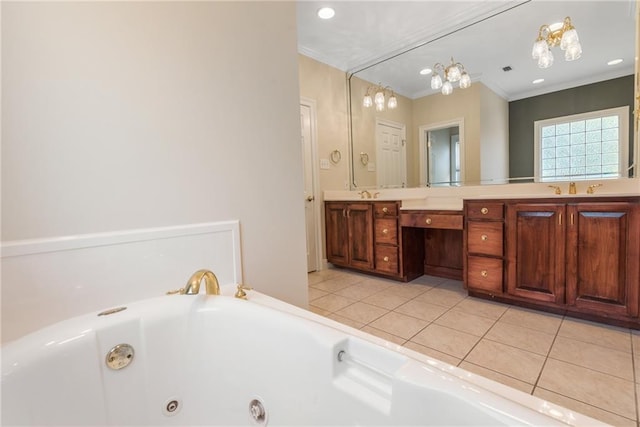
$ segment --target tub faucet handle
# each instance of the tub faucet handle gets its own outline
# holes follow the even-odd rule
[[[166,292],[166,295],[183,294],[185,293],[185,289],[183,288],[178,288],[180,289],[171,290]]]
[[[247,298],[246,290],[250,290],[254,289],[250,287],[242,284],[238,284],[237,287],[237,291],[234,296],[237,298],[246,300]]]

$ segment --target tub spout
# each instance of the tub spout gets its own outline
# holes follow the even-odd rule
[[[175,290],[166,292],[169,294],[185,294],[194,295],[199,293],[201,283],[204,279],[206,290],[206,294],[211,295],[220,295],[220,288],[218,280],[214,273],[209,270],[203,269],[195,272],[188,281],[185,287]]]
[[[206,290],[206,294],[211,295],[220,295],[220,287],[217,278],[214,273],[209,270],[203,269],[195,272],[191,277],[185,287],[184,294],[198,294],[200,289],[200,284],[204,279]]]

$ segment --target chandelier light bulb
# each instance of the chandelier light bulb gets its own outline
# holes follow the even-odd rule
[[[459,86],[460,88],[465,89],[471,86],[471,79],[468,73],[464,72],[463,72],[460,79]]]
[[[432,76],[431,81],[431,87],[433,90],[437,90],[441,88],[443,84],[442,79],[440,75],[436,73],[435,72]]]
[[[565,51],[565,60],[570,61],[572,61],[580,58],[582,53],[582,51],[580,43],[576,43],[567,47]]]
[[[571,21],[570,17],[567,16],[562,23],[557,23],[549,25],[542,25],[539,30],[537,39],[535,41],[532,50],[532,58],[538,61],[539,68],[548,68],[553,64],[554,58],[551,48],[559,45],[561,49],[566,52],[564,56],[566,61],[572,61],[581,57],[582,51],[577,32]]]
[[[385,100],[384,93],[380,90],[378,90],[375,94],[374,98],[374,102],[377,104],[384,104]]]
[[[441,91],[443,95],[450,95],[453,91],[453,87],[450,81],[446,81],[442,86],[442,90]]]
[[[560,46],[562,50],[565,50],[571,46],[575,44],[579,43],[579,40],[577,32],[574,27],[571,29],[563,33],[561,40]]]
[[[366,108],[368,108],[372,106],[373,105],[373,101],[370,95],[367,93],[364,98],[363,101],[363,106]]]
[[[395,109],[397,106],[397,99],[395,95],[393,94],[392,94],[388,101],[388,103],[387,105],[389,109]]]
[[[451,82],[456,82],[460,80],[461,78],[461,73],[460,68],[456,65],[452,65],[445,70],[446,78],[446,79],[450,81]]]
[[[534,44],[532,51],[532,58],[537,60],[538,59],[547,52],[549,51],[549,49],[548,45],[545,40],[541,39],[538,39]]]
[[[553,65],[554,58],[553,54],[551,50],[547,50],[547,52],[541,56],[540,57],[538,61],[538,64],[539,68],[548,68]]]
[[[384,102],[380,103],[376,103],[376,111],[380,112],[383,111],[384,111],[385,107]]]

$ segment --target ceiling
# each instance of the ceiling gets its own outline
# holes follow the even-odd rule
[[[430,76],[419,75],[419,71],[438,62],[448,66],[451,57],[463,64],[474,82],[481,82],[509,101],[634,73],[635,41],[635,0],[510,0],[456,1],[444,0],[392,1],[298,0],[297,5],[298,51],[302,54],[371,82],[389,86],[396,92],[413,99],[434,93],[430,88]],[[562,21],[565,16],[570,16],[579,35],[583,53],[580,59],[570,62],[564,61],[563,52],[557,47],[552,49],[555,57],[554,66],[541,70],[531,56],[531,50],[541,25]],[[322,6],[332,6],[337,13],[331,20],[318,19],[316,12]],[[608,66],[607,62],[618,57],[624,60],[620,65]],[[544,83],[533,85],[532,80],[544,78]],[[502,71],[505,66],[510,66],[512,71]]]

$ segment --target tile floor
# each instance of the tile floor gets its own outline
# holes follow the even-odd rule
[[[409,283],[401,283],[339,269],[331,269],[309,274],[309,302],[311,311],[406,347],[614,425],[638,427],[638,408],[640,402],[640,332],[516,307],[466,296],[460,281],[424,276]]]

